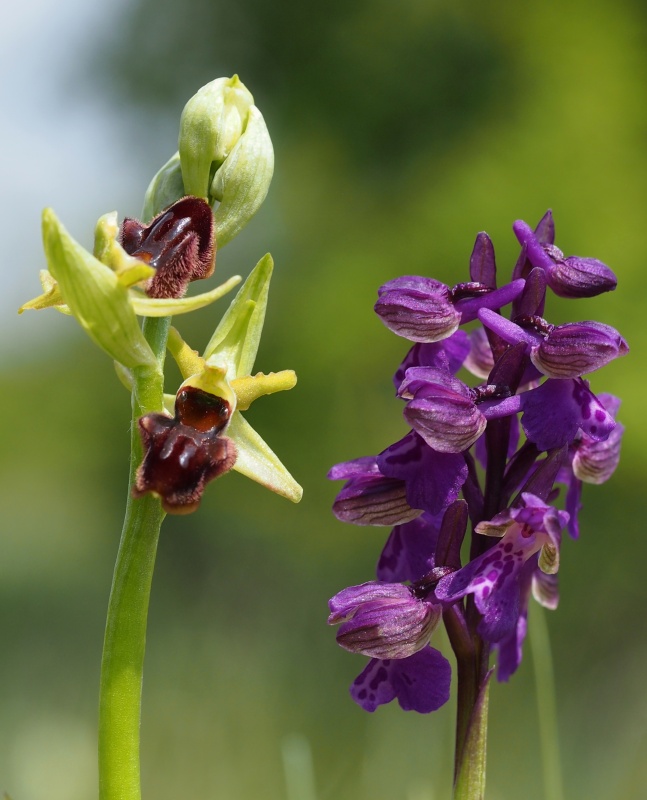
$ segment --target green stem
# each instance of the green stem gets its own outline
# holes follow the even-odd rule
[[[138,417],[150,412],[160,412],[163,407],[163,368],[170,318],[148,318],[144,322],[143,331],[157,358],[158,368],[135,369],[133,376],[130,473],[126,512],[113,579],[106,624],[101,674],[99,716],[99,770],[100,800],[141,800],[139,754],[142,679],[149,598],[160,528],[164,515],[159,499],[149,495],[139,499],[132,498],[131,489],[143,454],[137,423]]]

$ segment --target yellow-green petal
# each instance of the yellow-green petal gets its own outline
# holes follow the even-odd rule
[[[192,296],[188,296],[181,298],[171,298],[165,299],[149,298],[134,291],[130,293],[130,298],[136,314],[149,317],[161,317],[187,313],[207,306],[219,299],[230,291],[241,282],[242,277],[235,275],[222,284],[208,292]]]

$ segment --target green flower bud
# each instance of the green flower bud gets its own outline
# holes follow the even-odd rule
[[[256,212],[267,194],[273,173],[274,158],[272,144],[262,115],[253,102],[253,97],[235,74],[231,79],[220,78],[204,86],[187,103],[181,116],[179,142],[179,157],[184,193],[207,199],[215,213],[217,246],[221,247],[236,236]],[[157,204],[157,198],[167,194],[170,186],[177,186],[176,162],[172,158],[154,180],[155,188],[148,191],[155,196],[155,202],[147,203],[147,210]]]
[[[246,126],[248,113],[253,104],[253,97],[235,74],[231,79],[219,78],[202,87],[187,103],[182,113],[178,143],[184,186],[187,194],[208,199],[210,186],[214,173],[224,162],[243,133]]]

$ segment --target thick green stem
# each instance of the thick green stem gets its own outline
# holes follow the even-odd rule
[[[130,474],[126,512],[113,580],[107,616],[101,674],[99,718],[99,768],[100,800],[141,800],[139,754],[142,679],[149,598],[160,528],[164,516],[159,499],[149,495],[139,499],[133,498],[131,491],[142,453],[137,421],[141,415],[163,409],[163,366],[170,318],[148,319],[144,323],[144,333],[158,359],[157,369],[135,369],[133,378]]]

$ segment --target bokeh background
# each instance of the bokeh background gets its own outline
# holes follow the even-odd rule
[[[581,541],[564,543],[561,608],[550,616],[566,798],[596,800],[643,798],[647,779],[645,461],[645,242],[647,155],[646,10],[637,0],[549,0],[541,4],[442,0],[329,0],[325,3],[201,0],[118,0],[109,7],[95,0],[24,0],[3,13],[0,41],[2,277],[0,336],[0,494],[0,786],[16,800],[84,800],[96,796],[95,725],[102,630],[127,486],[129,404],[108,360],[73,323],[52,311],[15,316],[18,305],[38,293],[40,208],[51,204],[74,236],[89,246],[96,217],[109,210],[137,216],[149,178],[174,150],[179,114],[189,95],[214,77],[239,73],[266,117],[276,149],[276,175],[268,200],[244,234],[218,255],[219,276],[248,271],[268,249],[277,263],[258,369],[296,369],[298,388],[257,403],[248,416],[304,486],[304,501],[295,507],[234,473],[209,487],[199,513],[164,523],[151,603],[143,712],[143,787],[145,797],[250,800],[444,800],[450,793],[453,705],[427,718],[386,706],[369,716],[352,703],[346,689],[364,661],[340,650],[325,623],[327,598],[344,586],[370,579],[385,532],[343,526],[328,511],[337,488],[324,478],[331,463],[382,450],[405,430],[389,378],[408,346],[385,329],[371,311],[378,285],[402,273],[425,274],[453,283],[464,279],[475,234],[486,229],[494,240],[501,275],[510,270],[519,251],[510,226],[519,216],[534,224],[549,206],[555,213],[558,245],[566,252],[597,257],[616,269],[619,290],[595,300],[551,304],[551,320],[596,318],[622,329],[632,354],[592,377],[593,389],[622,395],[621,418],[627,428],[622,463],[610,484],[586,489]],[[488,798],[543,798],[532,663],[528,655],[517,676],[492,690]],[[225,302],[181,320],[181,331],[196,348],[206,343]]]

